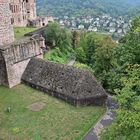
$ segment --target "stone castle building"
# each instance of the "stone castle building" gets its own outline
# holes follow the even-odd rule
[[[31,58],[34,57],[43,58],[43,53],[41,47],[44,47],[44,39],[41,37],[37,37],[39,38],[26,38],[21,41],[18,42],[14,42],[11,44],[3,46],[0,46],[0,85],[4,85],[10,87],[10,88],[18,84],[20,84],[22,75],[25,70],[26,67]]]
[[[37,26],[39,27],[47,25],[49,21],[53,21],[53,19],[49,17],[37,17],[36,10],[36,0],[10,0],[10,8],[12,12],[12,22],[14,26],[22,27],[29,26]]]
[[[35,0],[10,0],[10,9],[12,12],[12,21],[15,26],[27,26],[29,20],[35,20],[37,16],[36,15],[36,4]]]
[[[28,63],[32,57],[36,57],[43,58],[42,46],[43,47],[45,47],[44,40],[44,38],[39,36],[29,37],[27,37],[23,39],[18,41],[14,41],[14,33],[11,21],[12,14],[9,7],[10,3],[10,1],[8,0],[0,0],[0,85],[4,85],[10,87],[12,87],[20,83],[21,79],[21,77]]]
[[[11,22],[12,16],[11,12],[9,8],[10,0],[0,0],[0,45],[2,45],[13,42],[14,40],[14,36],[13,27]]]

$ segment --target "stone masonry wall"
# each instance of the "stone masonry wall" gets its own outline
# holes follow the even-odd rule
[[[27,10],[28,19],[33,20],[37,18],[36,9],[36,0],[28,0],[30,1],[26,2],[26,6]]]
[[[6,44],[10,43],[14,41],[14,35],[13,28],[11,23],[11,19],[12,17],[11,12],[9,8],[9,0],[0,0],[0,45]]]
[[[6,72],[6,68],[4,59],[1,52],[0,53],[0,86],[3,82],[3,86],[4,85],[8,84],[8,80],[7,82],[6,78],[7,80],[6,76],[7,78]]]
[[[10,8],[12,12],[13,22],[14,26],[22,27],[23,26],[27,26],[28,24],[28,20],[32,20],[36,19],[37,15],[36,14],[36,1],[34,0],[10,0]]]
[[[25,40],[22,40],[22,42],[16,43],[14,43],[8,46],[3,46],[3,48],[0,48],[2,54],[5,62],[5,72],[7,76],[5,80],[9,81],[8,82],[8,84],[6,83],[1,82],[2,85],[6,85],[10,87],[10,88],[20,83],[21,79],[21,77],[30,59],[30,58],[35,57],[43,58],[43,53],[41,47],[43,47],[42,44],[42,38],[34,39],[30,40],[29,38]],[[3,79],[2,77],[1,79]]]
[[[98,105],[105,105],[106,101],[107,95],[105,91],[102,86],[98,83],[95,77],[88,71],[77,69],[77,68],[52,62],[41,60],[43,59],[32,58],[29,63],[23,75],[22,76],[22,81],[31,86],[37,89],[39,89],[56,97],[64,100],[74,105],[91,105],[89,104]]]
[[[26,1],[12,0],[10,0],[10,9],[12,12],[12,17],[13,25],[16,26],[21,27],[26,26],[28,22],[27,19],[27,14],[26,5]]]

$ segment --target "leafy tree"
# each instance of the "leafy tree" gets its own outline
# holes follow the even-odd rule
[[[114,49],[116,46],[116,44],[112,41],[111,37],[105,37],[103,41],[101,42],[101,46],[96,49],[95,51],[95,55],[93,56],[95,61],[95,63],[93,63],[93,68],[95,72],[95,76],[96,74],[97,78],[99,78],[101,82],[105,88],[109,88],[111,89],[115,87],[110,87],[110,83],[108,82],[113,81],[109,79],[111,78],[112,80],[112,78],[116,79],[117,78],[116,75],[116,71],[115,71],[117,67],[117,64],[115,59],[114,58]]]
[[[87,45],[87,47],[85,48],[87,60],[87,64],[90,65],[94,63],[93,56],[95,52],[95,50],[97,47],[95,35],[94,33],[88,33],[86,37]]]
[[[46,27],[45,32],[45,38],[47,43],[51,48],[55,48],[55,49],[51,51],[51,55],[47,54],[44,55],[45,59],[57,62],[63,63],[67,63],[68,60],[71,55],[75,54],[73,49],[72,46],[72,33],[68,30],[65,28],[61,28],[59,24],[57,23],[51,23]]]
[[[117,139],[126,140],[139,140],[140,138],[140,97],[140,75],[139,77],[140,71],[140,65],[134,64],[136,65],[129,65],[126,70],[126,75],[124,75],[121,79],[123,86],[121,89],[116,90],[117,98],[118,101],[120,105],[120,107],[117,111],[117,117],[115,121],[112,126],[109,127],[104,133],[102,137],[103,140],[119,140]]]
[[[95,53],[95,49],[100,46],[100,41],[101,43],[104,37],[104,35],[100,35],[93,32],[83,32],[85,33],[81,33],[80,40],[80,41],[77,47],[76,48],[77,60],[82,63],[86,63],[87,65],[92,66],[94,63],[94,57],[93,57]]]
[[[58,17],[63,17],[66,15],[70,17],[72,16],[76,17],[85,16],[90,16],[88,15],[95,16],[105,13],[109,14],[114,17],[114,16],[116,17],[122,15],[127,15],[130,17],[135,17],[138,13],[139,15],[139,7],[140,1],[138,0],[133,1],[131,0],[92,0],[85,0],[87,1],[81,0],[42,0],[37,0],[38,7],[38,11],[40,15],[46,15],[46,14],[50,16],[51,15]],[[137,5],[138,7],[135,6]]]
[[[140,64],[140,17],[136,18],[132,23],[132,26],[129,33],[124,37],[120,40],[121,45],[119,46],[118,47],[116,51],[117,57],[118,57],[118,61],[121,65],[127,62],[128,63],[134,64],[136,63]],[[121,52],[121,56],[120,54]]]
[[[86,63],[87,61],[85,49],[87,47],[86,34],[86,33],[81,32],[80,37],[80,42],[78,44],[75,49],[77,61],[81,62],[82,63]]]
[[[134,32],[140,32],[140,17],[137,17],[133,20],[131,30],[129,31]]]
[[[72,44],[73,48],[76,48],[80,41],[80,35],[79,31],[74,30],[72,33],[73,37],[72,35]]]
[[[45,39],[48,45],[52,47],[71,47],[72,41],[71,43],[72,39],[72,35],[70,31],[65,28],[61,28],[59,24],[57,23],[51,23],[46,27],[45,32]]]
[[[101,47],[99,47],[96,49],[94,58],[95,60],[95,66],[94,66],[96,70],[94,71],[99,74],[103,72],[101,71],[108,71],[113,68],[113,62],[114,64],[113,59],[113,52],[116,45],[115,44],[112,40],[111,37],[106,37],[102,42]]]

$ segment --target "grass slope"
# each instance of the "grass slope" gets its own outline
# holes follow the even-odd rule
[[[38,28],[28,27],[14,27],[15,38],[18,39],[22,38],[24,35],[25,34],[36,30]]]
[[[91,106],[87,107],[79,107],[77,108],[70,105],[62,101],[44,94],[43,93],[33,89],[24,85],[19,85],[11,89],[6,88],[1,86],[0,89],[0,138],[6,140],[80,140],[83,136],[89,129],[92,125],[96,123],[99,118],[104,114],[105,110],[105,108],[101,107],[95,107]],[[27,107],[31,104],[36,102],[42,102],[46,103],[46,106],[42,111],[38,112],[33,112],[28,110]],[[11,111],[10,113],[6,112],[7,107],[11,106]]]

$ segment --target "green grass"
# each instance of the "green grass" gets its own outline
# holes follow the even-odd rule
[[[62,101],[47,95],[47,94],[44,95],[43,93],[33,89],[24,85],[19,85],[11,89],[6,88],[1,86],[0,89],[0,138],[6,140],[80,140],[93,124],[95,124],[100,117],[104,114],[105,110],[105,108],[101,107],[95,107],[91,106],[87,107],[79,107],[77,108],[66,103]],[[46,107],[42,110],[38,112],[34,112],[27,109],[28,108],[26,107],[35,102],[42,102],[46,103]],[[11,112],[9,113],[5,110],[10,106],[11,108]]]
[[[24,35],[25,34],[36,30],[38,28],[28,27],[14,27],[15,38],[18,39],[22,38]]]
[[[60,63],[63,64],[67,64],[69,62],[69,58],[71,54],[69,53],[70,54],[66,54],[62,52],[61,52],[59,48],[56,48],[49,51],[49,52],[44,55],[44,60],[47,60]]]

